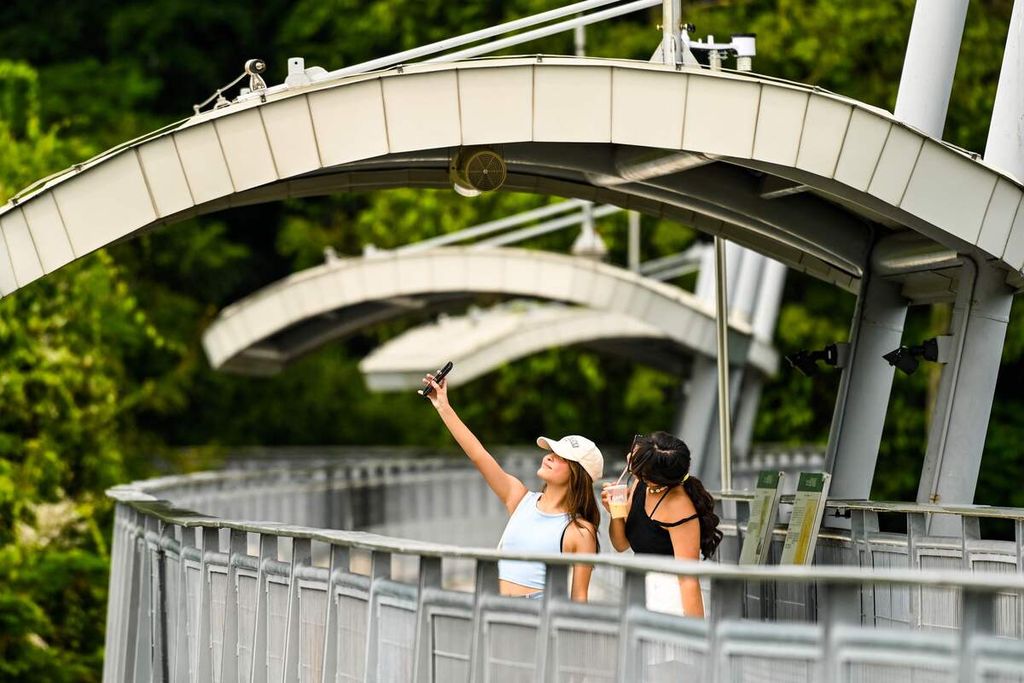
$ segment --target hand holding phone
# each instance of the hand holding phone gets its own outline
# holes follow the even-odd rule
[[[433,380],[440,385],[440,384],[448,373],[453,369],[453,364],[450,360],[440,369],[433,374]],[[429,395],[433,390],[432,385],[428,385],[422,389],[417,391],[418,394],[425,397]]]

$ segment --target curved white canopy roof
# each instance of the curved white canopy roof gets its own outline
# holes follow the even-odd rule
[[[464,316],[443,316],[435,322],[414,328],[386,342],[363,359],[359,366],[369,388],[374,391],[400,391],[418,389],[425,370],[443,366],[450,359],[457,361],[458,370],[449,376],[452,387],[467,383],[504,365],[549,349],[580,345],[626,357],[633,361],[682,375],[686,357],[694,351],[675,343],[658,327],[623,314],[555,304],[531,304],[524,302],[512,302],[485,310],[475,310]],[[775,367],[759,367],[762,372],[770,372]],[[763,363],[777,357],[757,358]]]
[[[328,342],[371,324],[420,311],[474,300],[482,296],[493,298],[527,298],[566,303],[629,317],[658,330],[662,335],[694,352],[713,358],[716,351],[715,309],[691,293],[614,266],[575,257],[533,250],[502,248],[479,249],[450,247],[400,255],[385,253],[373,256],[332,261],[291,275],[225,308],[205,332],[202,340],[212,366],[230,371],[263,374],[277,371],[289,361]],[[730,355],[736,363],[750,362],[767,373],[775,369],[776,355],[767,342],[754,339],[750,325],[737,317],[730,320]]]
[[[815,89],[759,77],[622,60],[534,57],[414,65],[272,91],[193,118],[117,148],[41,183],[0,208],[0,294],[5,295],[89,252],[142,230],[237,205],[368,188],[448,185],[448,163],[453,148],[478,144],[497,147],[509,161],[508,189],[586,198],[679,220],[761,251],[791,266],[848,288],[856,288],[873,241],[890,230],[911,229],[947,247],[997,261],[1018,276],[1024,264],[1024,192],[1018,182],[968,154],[905,126],[883,111]],[[681,150],[714,163],[679,171]]]

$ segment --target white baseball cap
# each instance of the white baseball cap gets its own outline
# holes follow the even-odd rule
[[[603,475],[603,457],[599,449],[594,442],[587,438],[579,435],[568,435],[559,440],[553,440],[547,437],[538,437],[537,444],[540,448],[548,450],[565,459],[578,462],[589,475],[593,481],[599,480]]]

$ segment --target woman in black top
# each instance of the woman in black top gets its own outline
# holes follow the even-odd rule
[[[636,435],[627,457],[629,470],[637,479],[629,491],[629,511],[626,518],[613,519],[610,528],[611,544],[620,552],[630,548],[637,553],[665,555],[693,561],[712,557],[723,536],[718,527],[719,519],[714,510],[714,499],[698,479],[689,474],[690,451],[683,441],[665,432],[656,432],[648,436]],[[665,590],[654,590],[660,596],[652,596],[652,582],[657,587],[658,581],[648,581],[649,598],[673,601],[681,601],[682,612],[688,616],[704,616],[704,611],[699,582],[693,578],[679,577],[677,586],[674,576]],[[611,510],[607,492],[602,492],[602,503]],[[663,578],[660,585],[665,586]]]

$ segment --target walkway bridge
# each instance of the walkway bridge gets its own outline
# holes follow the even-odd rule
[[[547,556],[549,590],[543,603],[501,597],[495,593],[498,552],[466,546],[477,543],[493,547],[504,521],[501,508],[474,472],[452,459],[403,459],[397,452],[389,458],[337,458],[165,478],[111,489],[117,504],[105,680],[290,681],[534,681],[591,681],[861,681],[865,680],[1024,681],[1024,581],[1021,577],[1024,511],[831,500],[829,512],[853,519],[852,530],[823,529],[814,567],[739,567],[733,564],[744,528],[745,495],[723,495],[738,505],[741,519],[724,521],[723,562],[694,564],[606,554],[594,556],[596,589],[589,604],[567,601],[567,557]],[[643,577],[648,570],[701,577],[710,616],[703,622],[647,610]],[[958,539],[925,534],[924,517],[939,510],[953,515],[968,533]],[[976,521],[989,516],[1014,520],[1016,541],[981,540]],[[907,515],[909,534],[880,533],[876,519],[880,513]],[[455,537],[468,541],[459,547],[425,542]],[[519,471],[536,462],[517,460],[510,467]],[[776,530],[776,553],[786,531]],[[243,521],[262,516],[275,522]]]
[[[488,295],[496,299],[525,298],[567,303],[592,310],[618,314],[644,324],[685,351],[713,358],[716,354],[715,309],[688,292],[617,267],[572,256],[507,247],[483,250],[466,247],[447,247],[406,254],[381,254],[370,257],[339,259],[291,275],[225,308],[204,334],[204,342],[212,367],[239,372],[262,373],[274,372],[298,356],[369,325],[416,312],[428,311],[470,302]],[[731,321],[731,346],[738,361],[745,359],[765,374],[775,371],[777,356],[769,341],[755,338],[750,323],[738,318]]]
[[[274,374],[301,355],[388,319],[460,309],[468,304],[528,296],[533,303],[517,302],[411,329],[381,345],[359,364],[371,390],[418,389],[424,367],[440,367],[451,357],[460,366],[452,381],[466,382],[509,362],[551,348],[580,345],[657,367],[678,376],[682,384],[673,431],[687,434],[697,475],[706,481],[717,481],[714,435],[718,345],[715,302],[716,270],[711,245],[696,243],[681,252],[640,262],[640,215],[629,213],[627,269],[597,262],[607,255],[594,219],[622,212],[615,207],[570,199],[382,252],[369,246],[361,258],[340,258],[329,248],[325,264],[290,275],[224,308],[202,338],[212,366],[223,371],[251,374]],[[762,383],[777,367],[777,356],[771,344],[783,290],[785,266],[731,243],[726,247],[729,362],[736,389],[734,451],[745,455],[751,441]],[[571,249],[573,257],[513,249],[507,246],[579,225],[581,230]],[[693,293],[661,282],[694,272],[697,278]]]
[[[417,63],[400,64],[504,32],[502,27],[337,72],[299,68],[284,84],[259,89],[115,148],[31,186],[0,208],[0,294],[5,295],[105,245],[147,230],[240,205],[387,187],[451,187],[453,162],[469,151],[486,148],[507,167],[504,189],[579,198],[674,220],[729,240],[859,295],[827,451],[835,494],[862,499],[869,495],[894,373],[882,355],[901,346],[908,306],[939,301],[953,302],[948,361],[943,369],[918,496],[919,501],[972,502],[1010,306],[1024,267],[1024,164],[1020,163],[1022,143],[992,145],[985,159],[940,140],[941,128],[899,106],[895,115],[822,89],[741,71],[700,68],[686,58],[677,7],[668,0],[661,63],[559,56],[466,58],[540,37],[539,29]],[[953,71],[929,76],[949,61],[932,58],[959,46],[954,4],[934,10],[953,34],[932,40],[925,21],[916,31],[934,50],[909,52],[905,93],[926,82],[932,90],[915,95],[929,112],[938,107],[942,123]],[[992,139],[1017,138],[1017,42],[1010,41],[1006,57],[1006,93],[997,97]],[[615,0],[588,0],[556,11],[558,18],[584,12],[585,16],[543,28],[546,35],[659,3],[642,0],[586,15],[586,11]],[[517,29],[540,23],[535,18],[514,24]]]
[[[292,60],[286,82],[266,88],[254,63],[250,91],[35,183],[0,208],[0,295],[4,296],[104,246],[156,227],[246,204],[377,188],[462,186],[463,160],[482,150],[504,170],[502,189],[582,199],[676,221],[716,236],[717,265],[725,264],[721,237],[858,295],[826,455],[834,496],[860,502],[832,504],[851,528],[823,534],[816,567],[760,568],[596,556],[593,564],[620,577],[618,594],[583,606],[564,602],[567,558],[547,556],[549,586],[543,604],[495,596],[497,552],[378,537],[359,530],[327,531],[326,504],[355,508],[356,469],[285,470],[251,489],[230,472],[131,485],[110,491],[118,499],[105,677],[109,680],[532,680],[535,676],[553,680],[1022,680],[1021,512],[971,508],[1012,298],[1024,280],[1024,131],[1020,130],[1024,2],[1016,1],[984,157],[941,140],[967,2],[918,4],[894,114],[817,88],[750,73],[752,40],[740,36],[730,46],[697,45],[682,32],[678,0],[587,0],[539,15],[332,73]],[[868,502],[894,371],[882,354],[920,346],[902,335],[909,305],[952,302],[950,332],[941,341],[943,366],[915,505],[891,509],[908,516],[908,535],[882,534],[873,523],[881,504]],[[542,55],[475,60],[470,58],[661,3],[663,33],[655,62]],[[650,613],[643,607],[643,574],[649,570],[701,576],[707,584],[710,620],[698,621]],[[210,514],[227,494],[265,520],[271,494],[292,506],[292,519],[306,526],[234,520]],[[718,352],[722,482],[730,483],[727,353]],[[975,520],[992,514],[1015,520],[1015,542],[979,540]],[[447,583],[444,560],[470,560],[476,579],[470,592]],[[716,313],[719,350],[728,342],[724,268],[717,268]],[[387,483],[424,490],[445,473],[396,474]],[[403,581],[391,558],[414,557],[416,581]],[[571,16],[563,21],[472,48],[469,43]],[[721,50],[739,46],[738,72],[721,70]],[[175,507],[188,490],[199,513]],[[692,50],[708,53],[710,69],[696,64]],[[351,492],[328,495],[342,481]]]

